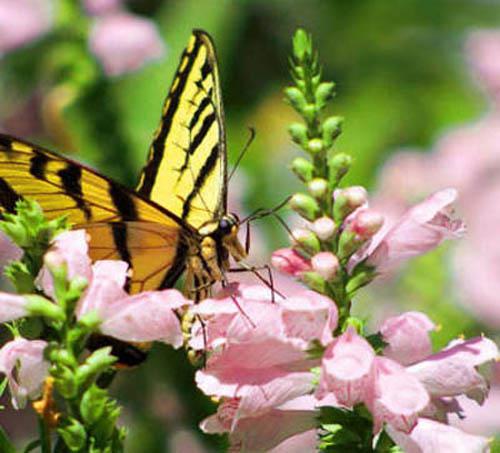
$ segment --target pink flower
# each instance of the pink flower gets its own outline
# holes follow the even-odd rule
[[[372,237],[382,228],[384,221],[384,217],[378,212],[371,209],[360,209],[353,214],[348,220],[348,224],[347,229],[355,233],[360,239],[368,239]]]
[[[76,309],[77,317],[81,318],[92,311],[100,318],[101,322],[99,329],[101,333],[126,341],[140,342],[145,341],[159,341],[167,343],[178,349],[183,343],[183,335],[179,320],[174,311],[192,303],[184,298],[180,292],[174,289],[169,289],[161,291],[149,291],[130,296],[122,288],[126,280],[128,268],[126,262],[105,260],[96,262],[92,267],[92,274],[89,287],[79,302]]]
[[[161,57],[165,51],[164,45],[160,35],[154,23],[146,18],[123,12],[99,17],[92,28],[89,39],[89,44],[92,51],[101,62],[107,75],[112,76],[117,76],[140,68],[149,61]]]
[[[408,365],[419,361],[429,356],[432,352],[432,345],[429,336],[429,331],[434,330],[436,326],[432,322],[425,314],[417,312],[408,312],[398,316],[391,317],[385,320],[380,329],[382,335],[384,340],[388,345],[384,350],[384,355],[395,360],[404,365]]]
[[[376,268],[379,273],[386,272],[409,258],[423,254],[436,247],[445,239],[461,237],[465,230],[464,224],[459,220],[452,220],[447,211],[458,195],[454,189],[446,189],[435,193],[419,204],[408,210],[390,230],[381,238],[374,238],[374,243],[369,247],[372,251],[368,253],[367,264]]]
[[[426,390],[419,380],[408,373],[405,368],[393,361],[382,357],[378,357],[374,360],[372,383],[367,401],[374,418],[374,433],[379,432],[385,421],[397,429],[404,432],[409,432],[417,423],[418,415],[430,402],[429,396]]]
[[[23,338],[19,338],[6,343],[0,350],[0,372],[6,375],[8,381],[14,408],[18,409],[24,407],[28,398],[33,399],[40,395],[43,382],[48,372],[49,363],[44,360],[43,353],[47,343],[41,340],[29,341]]]
[[[498,349],[494,342],[484,337],[478,337],[466,341],[462,340],[452,342],[448,347],[436,354],[430,356],[426,359],[407,368],[408,372],[417,378],[426,388],[432,397],[455,396],[464,394],[482,404],[488,392],[489,386],[487,381],[477,370],[478,366],[492,361],[498,358]]]
[[[23,317],[28,315],[27,305],[28,301],[25,297],[18,295],[0,292],[0,323],[7,322]]]
[[[293,276],[300,276],[303,272],[311,270],[311,264],[309,260],[305,258],[297,251],[291,248],[282,248],[273,252],[271,260],[272,265],[281,272],[289,274]]]
[[[122,6],[122,0],[84,0],[84,5],[85,9],[89,14],[96,15],[100,15],[107,14],[120,11],[120,9]]]
[[[277,446],[285,440],[300,433],[308,432],[317,425],[317,419],[318,412],[314,410],[313,406],[308,399],[306,405],[301,398],[297,398],[280,407],[272,408],[257,416],[251,417],[239,417],[239,399],[232,399],[226,400],[219,405],[217,413],[204,420],[200,425],[203,432],[216,434],[229,433],[231,451],[268,451],[272,448]]]
[[[11,261],[18,260],[22,257],[23,253],[22,249],[15,245],[12,241],[4,232],[0,231],[0,272],[3,272],[3,268]]]
[[[500,66],[498,57],[500,54],[500,32],[497,30],[481,30],[470,34],[467,41],[467,53],[473,69],[482,83],[493,96],[497,97],[500,93]]]
[[[333,393],[340,404],[347,406],[352,406],[365,400],[371,378],[371,372],[375,354],[372,347],[365,339],[358,335],[353,327],[348,327],[347,331],[332,342],[327,348],[323,356],[321,372],[317,393],[318,397],[323,398],[329,392]]]
[[[409,435],[397,430],[389,425],[386,429],[391,438],[407,453],[439,453],[443,452],[464,453],[484,453],[489,452],[489,442],[487,438],[468,434],[454,427],[447,425],[425,418],[420,418],[417,424]]]
[[[34,40],[49,30],[52,24],[52,15],[53,5],[51,0],[0,0],[0,56],[5,53],[9,52]]]

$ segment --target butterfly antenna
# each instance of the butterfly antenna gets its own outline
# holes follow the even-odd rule
[[[256,133],[255,129],[253,127],[249,127],[250,135],[243,149],[237,159],[229,175],[228,180],[229,181],[230,181],[246,152],[249,148],[254,139],[255,139]]]
[[[240,224],[253,221],[257,219],[276,214],[276,212],[283,208],[290,200],[291,196],[286,198],[273,208],[267,209],[260,208],[256,210],[248,216],[241,221]]]

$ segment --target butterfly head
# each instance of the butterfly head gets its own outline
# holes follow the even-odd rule
[[[218,224],[217,231],[218,236],[220,237],[225,248],[234,259],[238,261],[246,257],[246,253],[244,248],[238,238],[238,234],[240,222],[239,218],[232,212],[221,217]]]

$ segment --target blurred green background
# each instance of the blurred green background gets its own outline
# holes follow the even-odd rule
[[[233,193],[247,210],[275,205],[299,186],[286,167],[297,151],[287,138],[286,125],[295,118],[290,108],[283,103],[281,90],[288,82],[287,60],[292,32],[300,25],[312,33],[324,70],[324,79],[336,81],[338,94],[331,113],[345,116],[345,127],[336,147],[352,153],[356,160],[347,182],[373,187],[378,169],[390,153],[401,147],[430,148],[437,136],[447,128],[475,119],[486,109],[486,101],[468,73],[463,51],[464,39],[471,30],[484,27],[493,28],[500,24],[500,3],[491,1],[453,0],[273,0],[131,0],[125,3],[129,10],[156,21],[167,48],[165,56],[138,71],[115,78],[105,77],[87,47],[86,36],[89,20],[74,1],[60,1],[56,28],[39,40],[0,59],[0,122],[2,130],[66,153],[133,187],[159,118],[162,104],[182,51],[193,28],[203,28],[213,36],[218,52],[225,108],[230,162],[234,162],[249,136],[248,126],[256,127],[257,135],[239,170],[245,176]],[[193,388],[193,372],[180,353],[157,346],[145,366],[122,374],[115,383],[115,393],[125,407],[124,420],[129,427],[128,452],[219,451],[223,440],[203,437],[196,429],[197,423],[213,410],[211,403]],[[434,320],[450,327],[436,335],[436,343],[441,345],[460,332],[474,334],[485,330],[452,302],[446,292],[447,273],[442,264],[443,250],[418,260],[390,291],[407,293],[404,307],[427,309]],[[25,441],[32,422],[29,416],[0,411],[0,420],[17,439]],[[288,244],[286,233],[269,219],[260,222],[267,250]],[[377,300],[373,294],[365,294],[361,306],[366,310]]]

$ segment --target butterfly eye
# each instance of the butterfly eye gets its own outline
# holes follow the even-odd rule
[[[234,223],[230,222],[227,218],[222,218],[219,223],[219,231],[224,235],[229,234],[231,231],[233,224]]]

